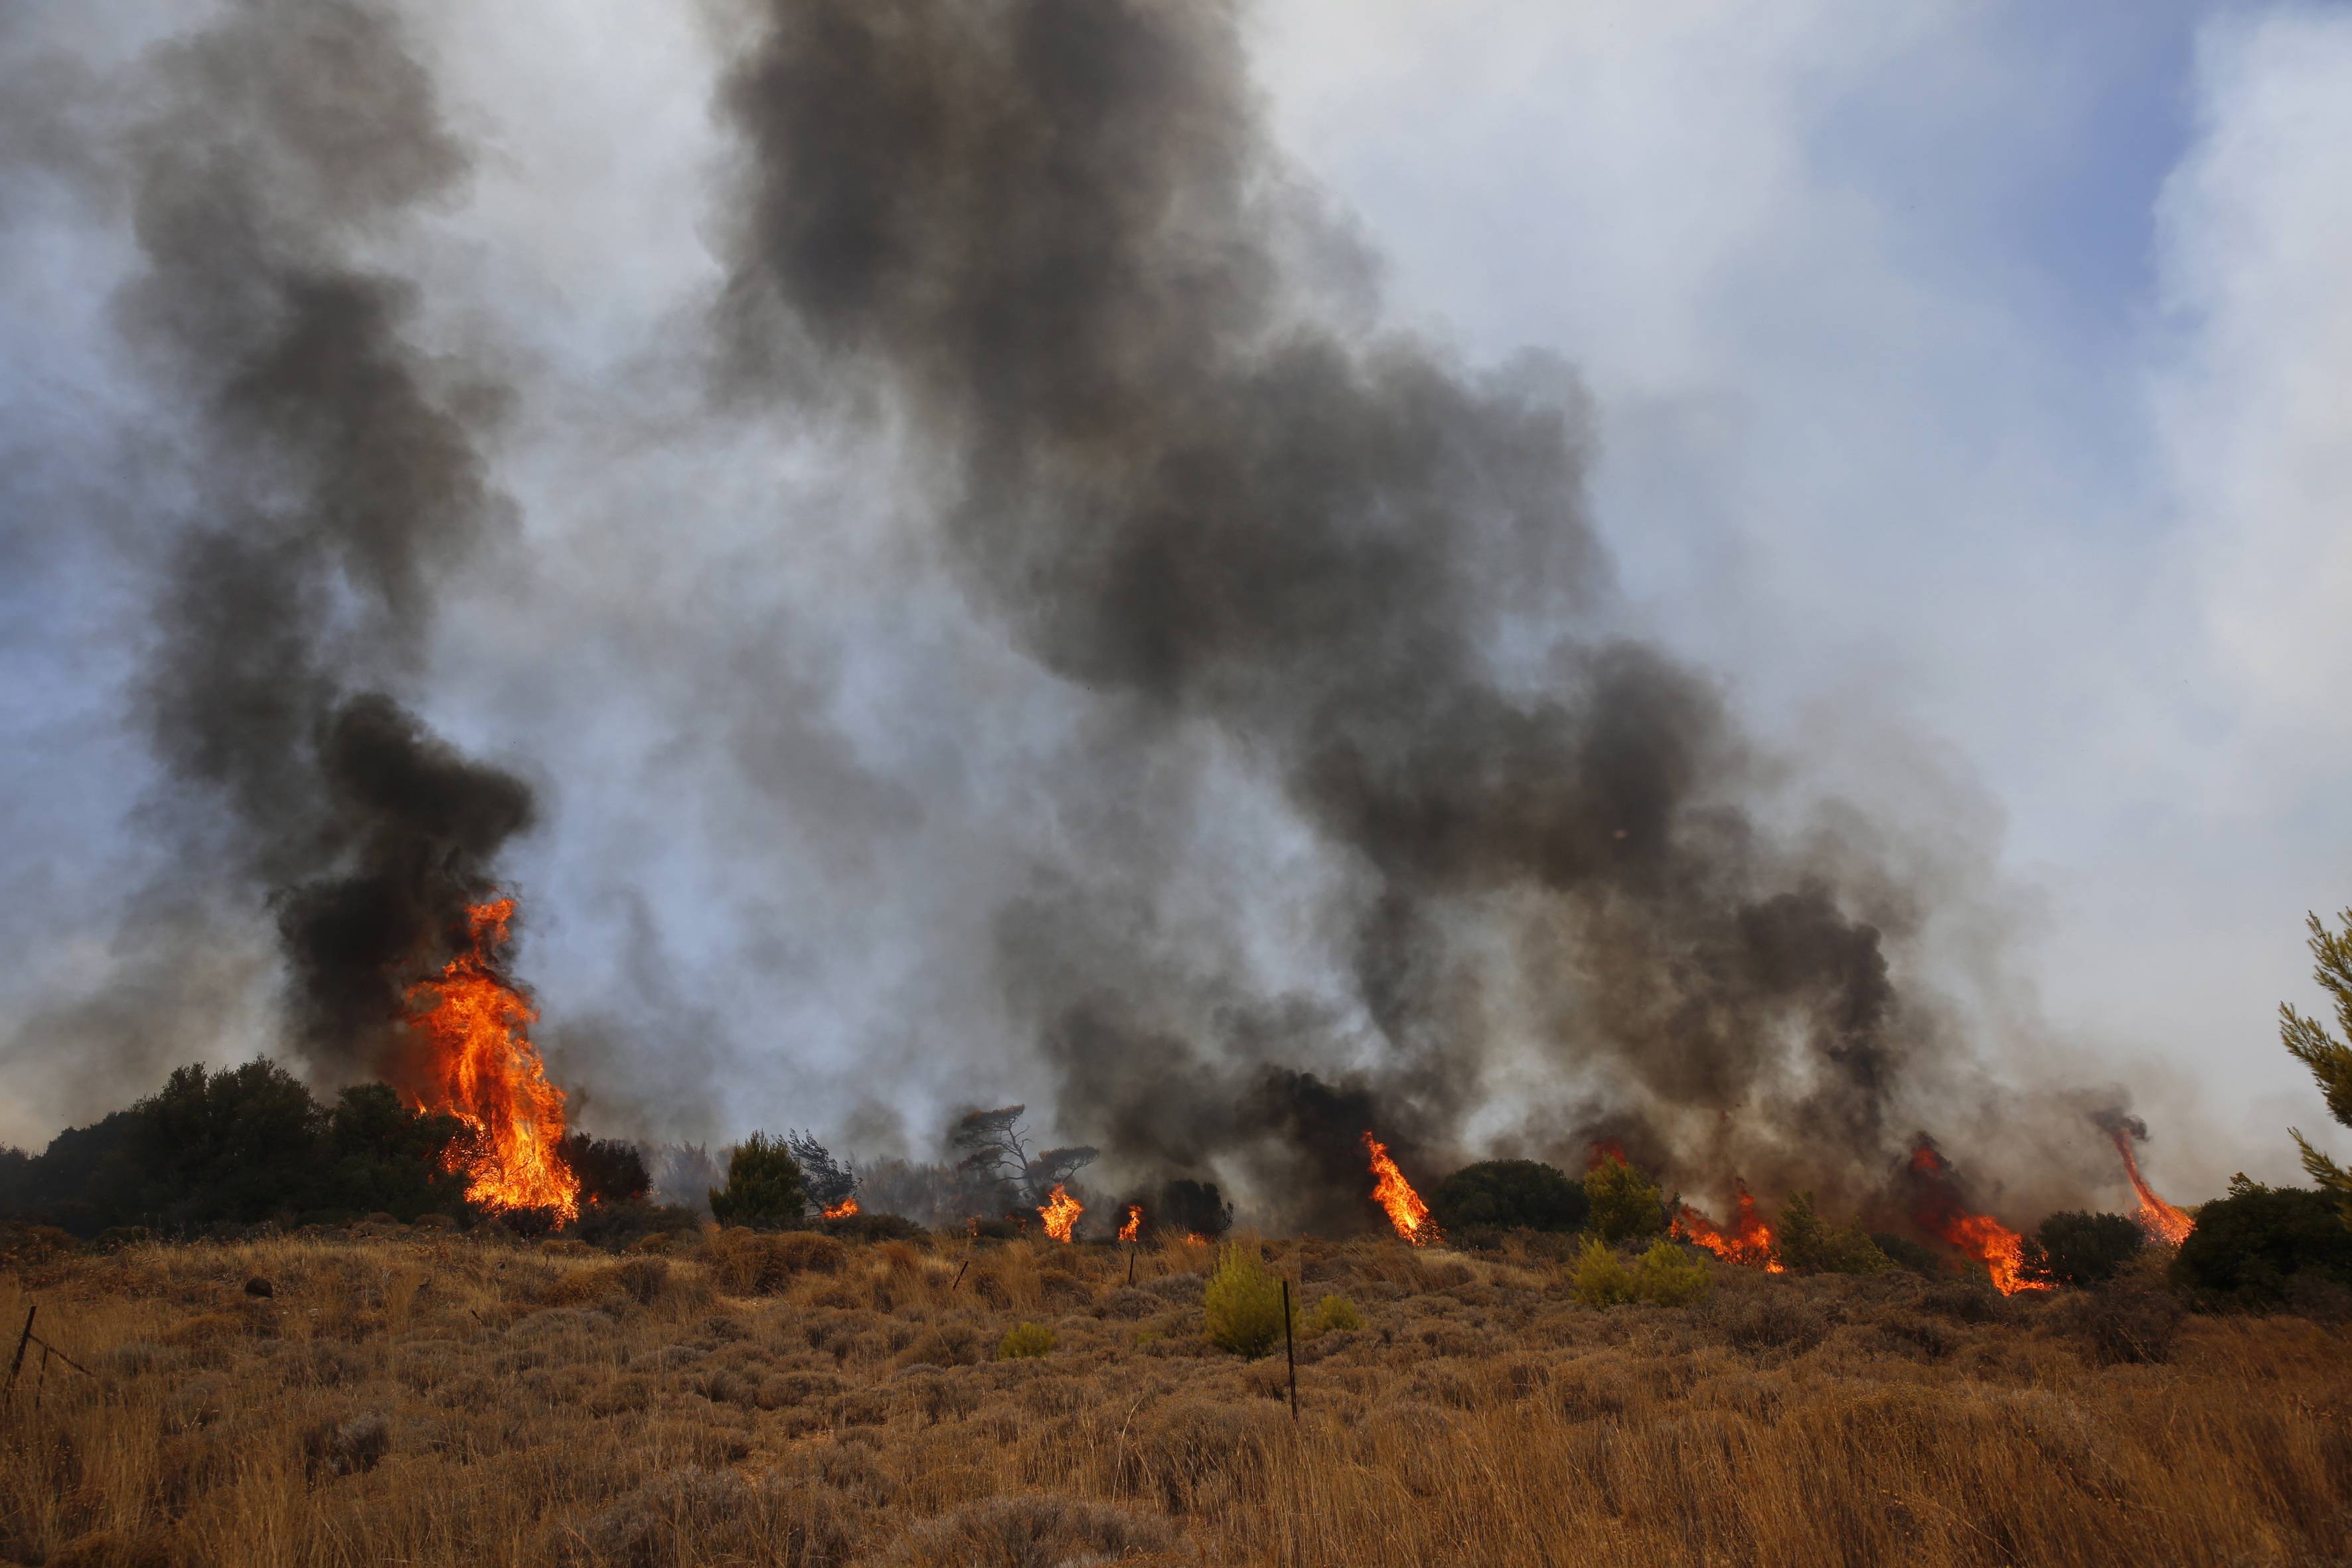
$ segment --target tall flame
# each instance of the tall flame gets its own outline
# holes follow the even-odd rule
[[[2126,1132],[2118,1127],[2112,1134],[2115,1146],[2122,1158],[2127,1177],[2139,1201],[2135,1218],[2151,1241],[2176,1247],[2184,1243],[2194,1228],[2196,1223],[2189,1214],[2161,1199],[2143,1179]]]
[[[1430,1217],[1428,1206],[1412,1186],[1389,1154],[1386,1146],[1366,1130],[1361,1139],[1376,1184],[1370,1196],[1386,1213],[1399,1237],[1419,1247],[1443,1238],[1438,1226]]]
[[[1073,1240],[1073,1226],[1085,1211],[1083,1205],[1068,1194],[1064,1184],[1056,1184],[1049,1194],[1047,1203],[1037,1209],[1046,1234],[1058,1242],[1068,1243]]]
[[[861,1212],[859,1204],[854,1194],[844,1199],[840,1203],[822,1208],[823,1217],[827,1220],[841,1219],[856,1215]]]
[[[505,898],[468,906],[468,944],[434,977],[407,991],[411,1026],[429,1047],[430,1084],[417,1098],[425,1110],[454,1115],[472,1131],[471,1147],[457,1158],[469,1176],[468,1199],[494,1212],[521,1209],[549,1210],[565,1224],[578,1215],[579,1181],[559,1152],[565,1130],[565,1094],[545,1078],[544,1065],[527,1031],[539,1016],[523,994],[496,970],[492,955],[506,941],[516,900]]]
[[[1139,1239],[1144,1213],[1140,1205],[1131,1204],[1127,1206],[1126,1217],[1118,1233],[1118,1239],[1121,1242],[1134,1242]]]
[[[1914,1174],[1928,1179],[1927,1201],[1915,1206],[1915,1219],[1931,1234],[1983,1264],[1995,1288],[2005,1296],[2053,1288],[2050,1283],[2025,1276],[2022,1236],[1990,1216],[1962,1209],[1950,1189],[1948,1163],[1930,1146],[1922,1142],[1915,1151],[1910,1163]]]
[[[1786,1272],[1777,1255],[1773,1234],[1759,1212],[1754,1198],[1743,1183],[1735,1183],[1736,1214],[1728,1232],[1717,1227],[1702,1214],[1686,1204],[1681,1205],[1670,1228],[1672,1235],[1706,1248],[1723,1260],[1749,1267],[1759,1267],[1770,1273]]]

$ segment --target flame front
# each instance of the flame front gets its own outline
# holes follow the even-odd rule
[[[1369,1130],[1362,1134],[1362,1142],[1376,1183],[1370,1196],[1386,1213],[1399,1237],[1419,1247],[1442,1237],[1438,1226],[1430,1219],[1428,1207],[1390,1156],[1386,1148]]]
[[[822,1208],[823,1217],[827,1220],[842,1219],[858,1215],[861,1211],[856,1198],[852,1194],[835,1205]]]
[[[1744,1183],[1736,1183],[1736,1215],[1728,1232],[1717,1227],[1705,1215],[1686,1204],[1681,1205],[1670,1227],[1672,1235],[1703,1247],[1727,1262],[1763,1268],[1769,1273],[1786,1272],[1776,1254],[1775,1240]]]
[[[2196,1226],[2192,1216],[2159,1197],[2143,1179],[2126,1133],[2118,1128],[2113,1134],[2113,1141],[2124,1163],[2127,1176],[2139,1202],[2134,1217],[2151,1241],[2176,1247],[2185,1242]]]
[[[469,1177],[468,1199],[494,1212],[525,1209],[550,1210],[564,1224],[578,1216],[579,1182],[559,1151],[565,1130],[565,1094],[546,1079],[544,1065],[527,1031],[539,1016],[523,994],[496,970],[491,956],[505,942],[516,900],[505,898],[468,906],[469,941],[436,978],[419,983],[407,992],[411,1026],[430,1047],[430,1085],[416,1100],[428,1110],[454,1115],[472,1131],[471,1146],[456,1158]]]
[[[1083,1205],[1067,1193],[1064,1184],[1056,1184],[1049,1194],[1047,1204],[1037,1208],[1046,1234],[1058,1242],[1068,1243],[1073,1240],[1073,1226],[1085,1211]]]
[[[1143,1214],[1140,1205],[1131,1205],[1127,1207],[1126,1217],[1118,1233],[1118,1239],[1121,1242],[1134,1242],[1139,1240]]]
[[[1995,1288],[2005,1296],[2053,1289],[2050,1283],[2025,1276],[2022,1236],[1989,1215],[1972,1213],[1960,1207],[1942,1185],[1950,1168],[1934,1149],[1923,1143],[1915,1150],[1910,1165],[1915,1173],[1933,1179],[1939,1184],[1939,1201],[1915,1215],[1919,1224],[1936,1237],[1983,1264]]]

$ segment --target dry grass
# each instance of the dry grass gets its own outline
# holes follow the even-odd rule
[[[622,1258],[422,1232],[216,1247],[150,1247],[21,1266],[0,1290],[0,1324],[38,1300],[41,1328],[96,1377],[32,1362],[8,1399],[0,1463],[0,1557],[49,1564],[884,1563],[1044,1567],[1100,1563],[1370,1564],[2317,1564],[2352,1561],[2352,1362],[2345,1331],[2296,1319],[2189,1321],[2162,1363],[2117,1359],[2106,1318],[2063,1303],[2001,1303],[1907,1278],[1804,1281],[1721,1270],[1707,1305],[1595,1311],[1575,1305],[1563,1260],[1416,1256],[1388,1243],[1276,1243],[1267,1252],[1312,1308],[1328,1292],[1349,1296],[1365,1325],[1302,1344],[1298,1423],[1284,1405],[1281,1356],[1244,1363],[1202,1341],[1200,1247],[1146,1252],[1129,1288],[1123,1253],[1015,1243],[971,1254],[953,1243],[787,1247],[730,1236]],[[993,1359],[1007,1328],[1045,1323],[1056,1348],[1040,1359]]]

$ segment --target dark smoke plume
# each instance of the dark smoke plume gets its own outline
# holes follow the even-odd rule
[[[533,819],[532,792],[517,777],[458,755],[375,685],[417,671],[437,584],[508,520],[468,431],[498,401],[483,385],[455,383],[410,341],[411,290],[356,258],[392,220],[450,193],[467,163],[440,121],[430,80],[383,7],[355,0],[240,0],[206,33],[163,47],[152,63],[156,110],[131,137],[135,230],[146,268],[121,299],[121,318],[172,398],[193,411],[201,513],[181,536],[157,612],[159,637],[142,694],[159,753],[172,778],[195,795],[176,807],[194,841],[215,840],[235,870],[272,898],[291,973],[295,1044],[324,1078],[398,1073],[400,992],[482,890],[499,847]]]
[[[723,322],[728,387],[830,400],[895,421],[937,460],[928,474],[947,545],[970,592],[1048,669],[1166,731],[1210,726],[1360,878],[1342,1004],[1248,997],[1203,954],[1132,952],[1094,967],[1036,953],[1036,921],[1009,927],[1007,969],[1060,1077],[1062,1125],[1153,1175],[1246,1170],[1299,1220],[1365,1212],[1360,1131],[1445,1145],[1485,1098],[1507,1016],[1566,1084],[1589,1080],[1635,1120],[1740,1118],[1745,1157],[1828,1186],[1884,1181],[1896,1100],[1929,1043],[1927,1016],[1898,994],[1873,908],[1741,805],[1759,780],[1711,683],[1655,648],[1603,634],[1609,575],[1581,500],[1588,434],[1559,373],[1534,363],[1474,374],[1403,332],[1358,326],[1364,263],[1274,153],[1246,74],[1234,6],[1211,0],[764,0],[722,96],[744,153]],[[1481,931],[1518,937],[1515,997],[1477,978]],[[1120,868],[1087,865],[1076,881],[1118,887]],[[1680,1125],[1640,1142],[1690,1149]]]

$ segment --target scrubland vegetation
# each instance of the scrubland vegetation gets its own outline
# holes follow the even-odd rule
[[[37,1300],[38,1331],[89,1373],[30,1354],[8,1396],[0,1468],[0,1555],[22,1563],[1075,1564],[1107,1562],[1295,1564],[1487,1563],[2315,1564],[2343,1562],[2352,1532],[2352,1343],[2331,1316],[2187,1315],[2144,1258],[2100,1289],[2000,1298],[1967,1280],[1903,1272],[1779,1277],[1629,1243],[1616,1267],[1696,1272],[1676,1304],[1588,1305],[1592,1259],[1569,1237],[1521,1237],[1474,1254],[1412,1250],[1392,1241],[1250,1243],[1224,1253],[1223,1337],[1262,1355],[1220,1350],[1206,1294],[1220,1253],[1173,1240],[1130,1258],[1118,1247],[704,1231],[604,1254],[578,1244],[377,1224],[341,1235],[13,1256],[0,1315],[12,1331]],[[1300,1412],[1289,1414],[1278,1300],[1265,1321],[1264,1281],[1292,1286]]]

